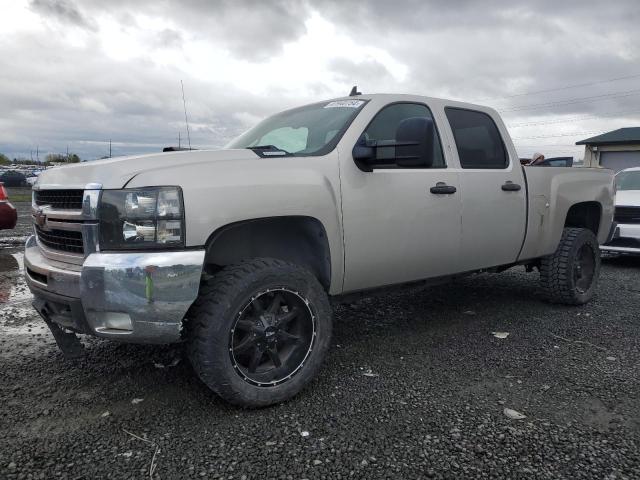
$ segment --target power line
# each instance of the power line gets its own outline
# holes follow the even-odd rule
[[[603,131],[598,131],[594,132],[577,132],[564,134],[550,135],[544,135],[524,137],[512,137],[513,140],[528,139],[556,138],[563,137],[581,136],[590,135],[596,135],[604,133]]]
[[[538,94],[571,89],[595,85],[617,81],[640,77],[640,74],[631,75],[613,78],[597,81],[578,84],[569,85],[547,89],[518,93],[505,96],[486,98],[479,101],[488,101],[495,100],[508,99],[523,96],[534,95]]]
[[[542,121],[536,122],[527,122],[510,124],[506,125],[510,128],[517,128],[531,126],[574,122],[579,121],[603,118],[604,117],[608,117],[623,116],[631,114],[635,114],[640,113],[640,110],[635,110],[633,111],[606,113],[596,115],[592,115],[579,117],[574,117],[557,120]]]
[[[535,104],[515,106],[507,109],[498,110],[499,112],[504,113],[514,112],[533,109],[544,108],[551,106],[562,106],[579,103],[591,100],[591,101],[595,101],[632,96],[640,93],[640,88],[628,91],[582,97],[558,101]]]

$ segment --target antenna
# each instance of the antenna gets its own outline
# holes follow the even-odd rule
[[[185,120],[187,132],[189,149],[190,151],[191,149],[190,134],[186,107],[186,103],[185,98],[183,81],[181,79],[182,94],[183,104],[185,116]]]
[[[355,96],[363,94],[357,90],[357,86],[354,85],[352,88],[350,93],[349,96]]]

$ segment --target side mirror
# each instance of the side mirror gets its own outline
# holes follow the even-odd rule
[[[375,166],[394,164],[400,167],[409,168],[413,167],[430,168],[433,163],[434,121],[426,117],[413,117],[402,120],[399,124],[396,131],[396,137],[394,141],[383,141],[367,140],[364,133],[358,140],[352,151],[353,160],[362,171],[371,172]]]
[[[405,167],[419,167],[428,168],[432,166],[433,162],[434,125],[432,120],[426,117],[413,117],[402,120],[398,126],[396,133],[396,152],[395,161],[398,166]]]
[[[358,139],[358,140],[352,151],[352,156],[357,166],[362,170],[368,172],[373,171],[372,167],[376,162],[376,149],[375,144],[372,145],[368,143],[364,134]]]

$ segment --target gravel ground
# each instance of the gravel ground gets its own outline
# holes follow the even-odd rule
[[[544,304],[536,285],[537,276],[517,269],[498,275],[474,276],[452,284],[368,299],[337,308],[334,342],[325,368],[312,385],[286,404],[256,411],[244,411],[224,404],[195,378],[180,346],[136,346],[86,339],[87,357],[80,361],[66,361],[29,305],[30,297],[20,277],[21,255],[16,245],[5,243],[0,252],[0,362],[0,478],[150,478],[167,478],[315,478],[564,478],[625,479],[640,478],[640,379],[639,260],[624,257],[605,262],[597,300],[581,308]],[[505,407],[527,416],[519,421],[506,417]],[[496,338],[490,332],[507,332],[508,338]]]

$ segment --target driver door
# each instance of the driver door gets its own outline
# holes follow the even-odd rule
[[[394,162],[395,147],[382,146],[386,151],[377,153],[377,157],[390,160],[385,164],[376,164],[370,172],[361,171],[352,160],[341,162],[343,223],[345,250],[345,268],[344,291],[360,290],[450,274],[458,271],[461,236],[461,198],[458,172],[448,169],[437,128],[433,129],[433,158],[430,167],[398,167]],[[427,105],[421,103],[404,102],[387,105],[379,111],[363,132],[366,139],[383,145],[395,141],[397,128],[402,120],[417,117],[426,117],[433,121],[433,116]],[[436,188],[444,185],[451,188]]]

